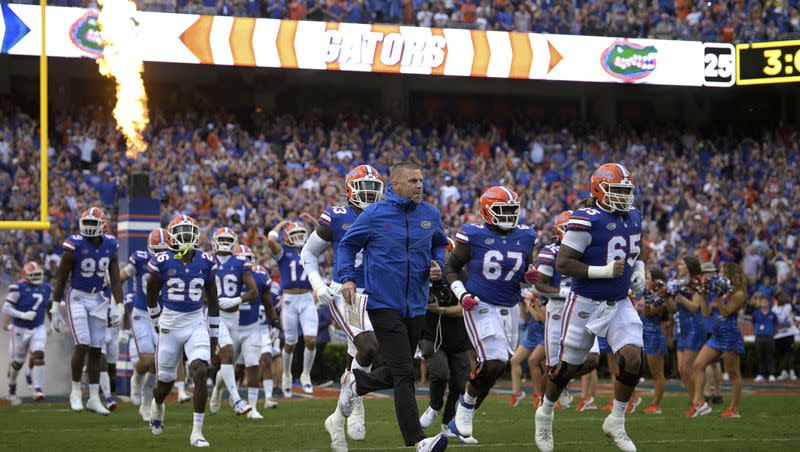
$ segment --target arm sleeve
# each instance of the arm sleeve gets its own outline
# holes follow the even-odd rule
[[[302,263],[307,273],[314,272],[319,272],[318,263],[318,258],[331,243],[325,240],[324,240],[314,231],[309,237],[302,249],[300,255]]]
[[[562,245],[565,245],[581,253],[591,244],[592,238],[590,233],[585,231],[571,230],[567,230],[562,241]]]
[[[129,277],[134,277],[136,274],[136,269],[135,265],[129,262],[125,265],[124,270]]]
[[[17,285],[18,284],[13,284],[9,286],[9,292],[6,297],[6,301],[7,301],[13,304],[16,304],[20,297],[19,289]]]
[[[18,318],[24,313],[14,308],[10,302],[7,302],[3,304],[2,311],[6,314],[11,317]]]
[[[355,281],[355,259],[356,255],[360,250],[364,249],[371,236],[370,221],[371,216],[375,209],[369,209],[362,212],[357,218],[340,242],[339,246],[335,253],[336,265],[338,269],[336,277],[342,282]]]

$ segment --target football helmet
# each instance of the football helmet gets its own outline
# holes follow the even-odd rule
[[[174,251],[180,251],[184,249],[188,249],[195,248],[198,243],[200,235],[200,230],[195,219],[187,215],[177,215],[170,223],[167,228],[170,238],[170,249]]]
[[[567,224],[573,211],[569,210],[562,212],[555,218],[553,226],[553,231],[556,237],[559,242],[563,239],[566,229],[565,229]]]
[[[633,204],[634,200],[634,186],[631,175],[624,166],[614,163],[608,163],[599,167],[593,174],[591,180],[591,191],[592,195],[597,201],[598,207],[609,212],[613,212],[618,211],[625,212],[629,211]]]
[[[170,238],[169,234],[166,229],[160,228],[154,228],[151,232],[148,238],[147,246],[148,250],[151,254],[155,254],[169,250]]]
[[[447,253],[451,253],[453,250],[455,246],[455,241],[451,238],[449,237],[447,238],[448,242],[446,246],[445,251]]]
[[[356,207],[363,209],[373,203],[383,199],[384,189],[384,183],[379,172],[370,165],[359,165],[350,171],[346,177],[346,188],[348,201]]]
[[[518,224],[520,209],[520,204],[518,195],[513,191],[503,186],[493,186],[484,192],[480,199],[480,212],[485,221],[490,225],[494,225],[504,230],[509,230],[515,228]]]
[[[306,243],[308,232],[306,227],[301,222],[290,222],[284,229],[284,242],[291,247],[302,247]]]
[[[90,207],[83,212],[79,218],[79,230],[81,235],[85,237],[98,237],[103,235],[106,230],[107,217],[105,213],[102,209],[95,207]]]
[[[221,227],[216,229],[212,237],[212,248],[215,253],[233,253],[238,243],[238,236],[230,227]]]
[[[44,272],[42,267],[36,262],[31,261],[25,264],[22,269],[22,278],[27,282],[34,285],[38,285],[42,283],[44,279]]]
[[[239,244],[234,249],[234,255],[240,256],[244,256],[249,263],[255,263],[255,257],[253,252],[251,248],[247,245]]]

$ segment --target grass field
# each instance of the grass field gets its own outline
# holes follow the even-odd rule
[[[724,406],[705,418],[683,419],[688,399],[682,396],[667,396],[662,406],[664,414],[660,416],[645,415],[638,412],[627,417],[628,432],[641,451],[795,451],[800,449],[800,394],[770,394],[766,395],[745,395],[741,404],[742,419],[724,420],[718,417]],[[155,438],[130,404],[122,404],[110,417],[104,418],[94,414],[69,412],[65,402],[0,408],[0,450],[28,451],[57,450],[103,450],[112,452],[154,450],[161,451],[187,449],[192,417],[190,405],[169,404],[166,409],[165,432]],[[336,403],[332,400],[307,399],[281,401],[279,409],[261,412],[266,416],[262,422],[236,417],[225,403],[219,415],[206,417],[204,433],[214,449],[237,451],[329,451],[329,438],[321,425]],[[508,408],[506,398],[489,398],[476,416],[474,434],[481,444],[476,446],[450,445],[455,451],[468,449],[502,451],[533,450],[533,410],[529,397],[517,408]],[[557,414],[554,429],[557,451],[610,451],[615,449],[602,434],[600,427],[605,413],[597,411],[578,414],[571,410],[559,410]],[[391,398],[367,400],[367,439],[362,442],[349,441],[350,450],[403,450]],[[427,403],[419,399],[420,413]]]

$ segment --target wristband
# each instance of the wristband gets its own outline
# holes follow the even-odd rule
[[[452,283],[451,283],[450,287],[457,299],[460,301],[462,298],[467,292],[462,281],[458,280],[457,280]]]
[[[269,237],[277,241],[278,241],[280,237],[278,232],[277,232],[273,230],[268,233],[268,237]]]
[[[214,317],[208,317],[208,320],[210,335],[211,338],[218,338],[219,334],[220,316],[216,316]]]
[[[162,309],[160,305],[155,306],[157,307],[152,307],[152,308],[148,306],[147,310],[150,317],[152,319],[158,318],[160,316]]]

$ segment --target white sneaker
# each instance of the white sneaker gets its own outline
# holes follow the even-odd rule
[[[762,382],[766,379],[761,375],[757,375],[757,376],[754,380],[754,382]],[[771,376],[771,377],[773,380],[774,382],[774,376]]]
[[[460,436],[468,437],[472,435],[472,426],[475,409],[475,404],[467,404],[464,400],[464,396],[462,395],[457,403],[455,417],[449,422],[448,426],[452,432]]]
[[[142,389],[141,385],[137,383],[137,379],[132,375],[130,382],[130,392],[131,402],[133,405],[138,406],[142,404]]]
[[[789,375],[787,371],[785,370],[783,370],[779,376],[778,375],[777,380],[782,381],[784,381],[788,379],[789,377]]]
[[[70,407],[72,411],[78,412],[83,411],[84,407],[82,401],[82,393],[79,391],[71,391],[70,396]]]
[[[789,377],[790,380],[793,381],[797,381],[798,379],[797,375],[796,374],[795,370],[790,370]]]
[[[216,414],[219,412],[221,403],[221,389],[220,391],[216,385],[213,388],[211,395],[209,399],[209,408],[210,414]]]
[[[260,420],[265,418],[255,409],[252,409],[246,414],[246,418],[249,419]]]
[[[177,397],[178,402],[181,404],[185,403],[192,400],[192,396],[187,393],[184,391],[179,391]]]
[[[568,392],[569,391],[565,389],[561,394],[558,400],[559,405],[560,404],[561,408],[569,408],[574,399],[574,396]]]
[[[438,415],[438,411],[433,409],[429,406],[425,411],[420,417],[419,422],[423,429],[429,428]]]
[[[237,416],[242,415],[244,415],[248,413],[252,410],[252,407],[243,399],[241,399],[235,403],[234,410]]]
[[[34,392],[33,399],[36,401],[40,401],[45,399],[45,395],[42,391],[41,389],[36,389]]]
[[[144,422],[150,422],[151,417],[150,416],[150,406],[146,406],[143,402],[139,407],[139,413],[141,417]]]
[[[554,415],[552,414],[548,415],[544,414],[542,405],[535,411],[535,443],[541,452],[551,452],[554,447],[554,443],[552,430],[552,426]]]
[[[447,449],[448,443],[448,438],[444,433],[440,433],[432,437],[424,439],[418,443],[417,448],[417,452],[441,452]]]
[[[165,408],[165,404],[158,405],[154,398],[150,405],[150,421],[151,433],[154,435],[160,435],[163,431],[163,423]]]
[[[300,379],[300,383],[301,381],[302,388],[305,394],[313,394],[313,387],[310,376],[311,375],[301,374]]]
[[[355,402],[358,397],[355,391],[355,378],[352,372],[346,370],[341,379],[341,388],[339,398],[339,406],[341,413],[344,417],[348,417],[353,413]]]
[[[458,443],[461,444],[470,445],[474,445],[479,444],[479,442],[474,436],[468,437],[457,436]]]
[[[609,414],[604,421],[602,428],[605,435],[613,440],[620,451],[625,452],[636,452],[636,447],[626,432],[625,427],[625,418],[612,415],[614,414]]]
[[[193,432],[190,437],[190,445],[193,447],[204,447],[202,448],[210,447],[210,443],[203,437],[202,433],[195,433]]]
[[[284,373],[282,376],[282,392],[284,398],[292,398],[292,380],[291,376]]]
[[[87,411],[95,412],[100,415],[106,416],[110,414],[110,412],[102,403],[99,397],[90,397],[87,402],[86,407]]]
[[[356,441],[360,441],[364,440],[366,435],[365,422],[365,415],[363,401],[363,397],[357,397],[354,406],[351,416],[347,418],[347,433],[350,438]]]
[[[18,396],[14,395],[9,395],[7,399],[10,403],[11,406],[18,406],[22,405],[22,401]]]
[[[447,424],[441,424],[441,433],[448,437],[449,438],[457,438],[459,437],[455,433],[451,432]]]
[[[340,416],[335,412],[327,417],[324,423],[325,428],[331,439],[331,449],[335,452],[348,452],[348,447],[345,436],[344,427],[344,418]]]
[[[775,376],[774,375],[770,375],[768,381],[771,382],[775,382],[776,380]]]
[[[264,406],[263,404],[264,409],[274,409],[278,407],[278,403],[273,401],[272,399],[267,399],[266,401],[265,399]]]

